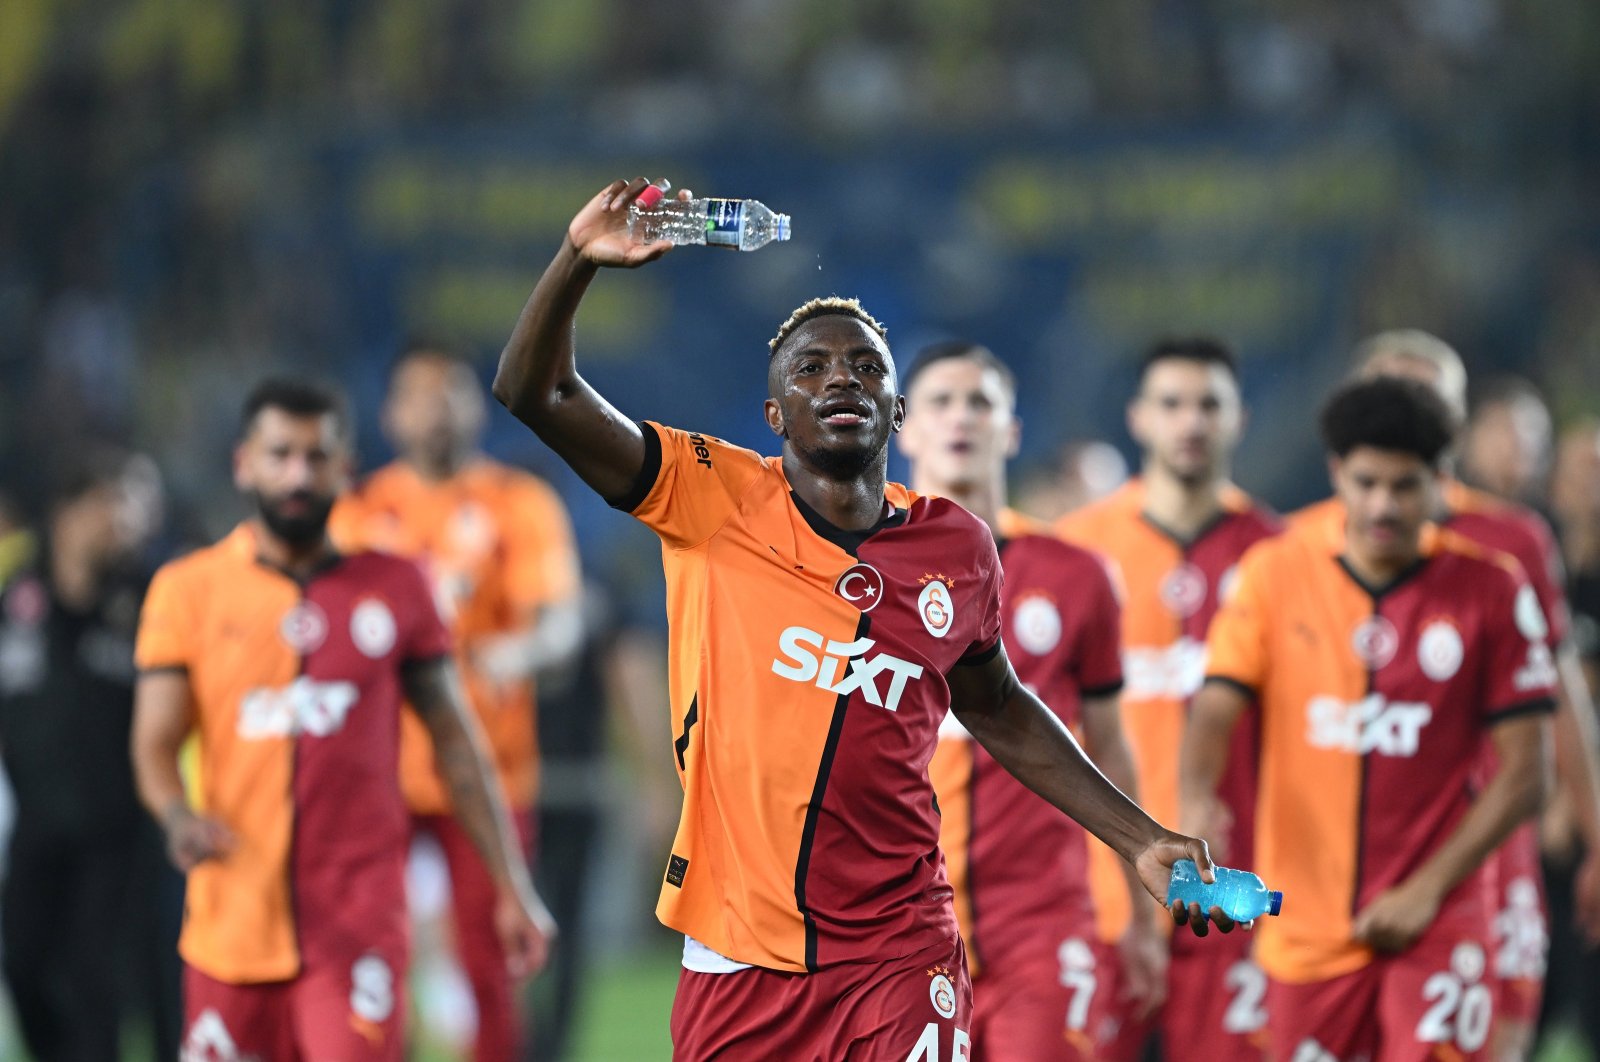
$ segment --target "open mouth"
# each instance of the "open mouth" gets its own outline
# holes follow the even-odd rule
[[[845,400],[825,404],[820,411],[820,418],[823,423],[837,427],[850,427],[862,425],[871,418],[871,410],[863,404]]]

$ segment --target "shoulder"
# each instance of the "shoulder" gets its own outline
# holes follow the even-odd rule
[[[511,504],[551,506],[561,504],[559,492],[545,479],[530,471],[488,458],[482,458],[465,473],[470,488],[476,493]]]
[[[1141,492],[1136,481],[1131,481],[1111,494],[1062,517],[1052,526],[1057,535],[1070,540],[1094,540],[1128,523],[1139,512]]]
[[[1005,556],[1008,563],[1014,558],[1045,564],[1059,570],[1067,577],[1082,577],[1087,574],[1104,575],[1106,571],[1105,561],[1099,554],[1087,548],[1046,534],[1028,533],[1009,539]]]
[[[1526,572],[1515,554],[1446,529],[1440,529],[1438,533],[1435,560],[1440,570],[1440,581],[1452,581],[1463,578],[1484,581],[1491,585],[1503,588],[1508,585],[1513,588],[1525,581]]]

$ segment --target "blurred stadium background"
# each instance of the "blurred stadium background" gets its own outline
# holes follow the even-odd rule
[[[576,208],[612,176],[663,175],[700,193],[754,197],[793,216],[794,242],[747,256],[686,249],[635,275],[602,277],[586,304],[579,331],[584,372],[622,408],[763,448],[764,341],[792,307],[815,293],[858,295],[906,356],[923,341],[961,333],[992,345],[1021,378],[1025,465],[1043,473],[1066,442],[1100,437],[1129,452],[1120,417],[1138,350],[1159,333],[1212,331],[1238,346],[1252,419],[1237,471],[1243,485],[1284,509],[1326,490],[1306,412],[1341,373],[1352,342],[1379,327],[1426,327],[1458,345],[1476,377],[1514,371],[1544,388],[1559,424],[1600,412],[1600,7],[1587,0],[1126,0],[1112,5],[1005,0],[679,0],[4,0],[0,27],[0,490],[24,511],[45,492],[59,456],[93,439],[122,440],[156,456],[168,484],[167,552],[217,535],[240,516],[226,462],[242,392],[267,370],[310,370],[344,384],[359,410],[364,464],[387,458],[373,415],[393,352],[412,333],[450,338],[479,355],[485,379],[527,293]],[[602,731],[545,717],[548,803],[599,823],[599,850],[580,884],[589,967],[572,1059],[663,1058],[673,943],[649,918],[674,793],[649,665],[664,624],[655,540],[584,491],[521,426],[498,414],[488,449],[549,476],[571,506],[597,597],[606,600],[601,676],[615,711]]]

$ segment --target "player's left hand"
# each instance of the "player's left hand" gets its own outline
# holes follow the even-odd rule
[[[1119,956],[1122,962],[1126,982],[1122,996],[1132,1003],[1134,1016],[1142,1021],[1154,1014],[1166,1000],[1167,990],[1168,945],[1150,918],[1144,917],[1142,910],[1131,918],[1127,929],[1118,943]]]
[[[1194,861],[1204,882],[1213,882],[1215,869],[1205,840],[1166,831],[1136,856],[1134,866],[1146,890],[1159,902],[1165,905],[1173,865],[1179,860],[1187,858]],[[1216,906],[1203,913],[1198,904],[1185,905],[1176,901],[1167,908],[1175,923],[1180,926],[1188,925],[1196,936],[1205,937],[1213,923],[1224,933],[1232,932],[1237,923]],[[1243,923],[1244,928],[1250,928],[1252,923]]]
[[[551,943],[558,930],[553,917],[537,894],[524,897],[515,890],[503,889],[496,899],[495,924],[511,976],[517,979],[536,976],[548,962]]]
[[[1409,882],[1402,883],[1382,892],[1356,915],[1352,925],[1352,937],[1377,951],[1391,954],[1404,951],[1427,929],[1437,915],[1441,899],[1432,889]]]
[[[1576,923],[1591,946],[1600,944],[1600,849],[1592,848],[1585,851],[1574,876],[1573,885],[1573,895]]]

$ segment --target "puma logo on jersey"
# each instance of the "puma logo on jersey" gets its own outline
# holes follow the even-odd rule
[[[286,686],[275,688],[258,688],[245,694],[241,701],[238,728],[239,737],[246,739],[258,739],[304,735],[325,737],[338,732],[358,698],[358,688],[352,682],[322,682],[302,676]]]
[[[1390,702],[1380,694],[1372,694],[1354,702],[1347,702],[1335,697],[1327,696],[1311,699],[1307,709],[1307,740],[1314,747],[1336,749],[1362,754],[1373,752],[1389,756],[1409,757],[1417,752],[1421,730],[1431,721],[1432,711],[1428,704],[1417,702]]]
[[[771,668],[776,675],[798,682],[813,682],[820,689],[845,696],[859,691],[868,704],[896,711],[907,682],[921,677],[924,667],[882,652],[867,656],[876,642],[868,637],[842,643],[826,638],[821,634],[800,626],[790,626],[780,634],[780,658],[773,660]],[[880,690],[879,679],[886,671],[889,675],[886,693]]]

